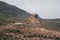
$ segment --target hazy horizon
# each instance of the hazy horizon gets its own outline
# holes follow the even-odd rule
[[[47,18],[45,19],[49,18],[48,19],[56,18],[60,18],[60,0],[0,0],[1,1],[2,1],[6,2],[12,5],[14,5],[30,13],[36,13],[42,18]]]

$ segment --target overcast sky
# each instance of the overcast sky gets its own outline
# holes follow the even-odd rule
[[[30,13],[37,12],[35,13],[40,14],[38,15],[42,18],[60,18],[60,0],[2,0],[0,1],[4,1],[8,3],[16,6],[24,10],[25,10]]]

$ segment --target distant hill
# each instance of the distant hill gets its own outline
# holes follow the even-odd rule
[[[28,20],[32,14],[29,13],[17,7],[4,2],[0,1],[0,22],[4,22],[2,23],[7,22],[8,22],[11,21],[9,22],[18,20],[21,21],[19,20],[23,21]],[[38,17],[38,20],[40,20],[42,19],[38,16],[35,17],[35,15],[32,16],[36,19],[33,20],[36,20]],[[32,19],[31,21],[33,21]],[[7,20],[8,20],[9,21],[7,21]],[[36,21],[34,21],[34,22],[35,22]]]
[[[14,18],[23,19],[21,18],[25,19],[31,14],[23,10],[18,8],[15,6],[8,4],[4,2],[0,1],[0,17],[9,18],[16,17]]]
[[[60,23],[60,19],[43,19],[46,21],[58,23]]]
[[[26,20],[31,14],[23,10],[18,8],[18,7],[8,4],[2,1],[0,1],[0,24],[1,24],[5,22],[9,22],[10,20],[10,22],[16,20]]]
[[[46,24],[43,24],[47,27],[44,27],[48,29],[60,31],[60,19],[43,19],[43,22]]]

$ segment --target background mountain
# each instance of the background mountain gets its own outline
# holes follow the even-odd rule
[[[31,14],[23,10],[16,7],[17,6],[10,5],[4,2],[0,1],[0,17],[10,18],[14,17],[17,18],[21,18],[19,19],[23,18],[24,19],[26,18]]]
[[[3,23],[9,22],[7,23],[12,22],[16,22],[16,20],[19,21],[26,21],[32,14],[29,13],[23,10],[18,8],[18,7],[8,4],[2,1],[0,1],[0,24]],[[42,19],[38,16],[35,17],[35,15],[33,15],[34,17],[39,19],[40,20]],[[36,13],[36,15],[37,15],[37,14]],[[7,22],[7,20],[8,20],[8,21]]]
[[[6,22],[17,20],[26,20],[31,14],[23,10],[16,7],[17,6],[10,5],[2,1],[0,1],[0,25],[2,21],[2,23],[8,21]]]

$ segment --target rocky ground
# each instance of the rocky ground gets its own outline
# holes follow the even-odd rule
[[[33,25],[20,24],[20,25],[9,24],[7,25],[1,25],[0,28],[0,40],[60,40],[60,32],[56,31],[49,30],[42,27],[33,26]]]

